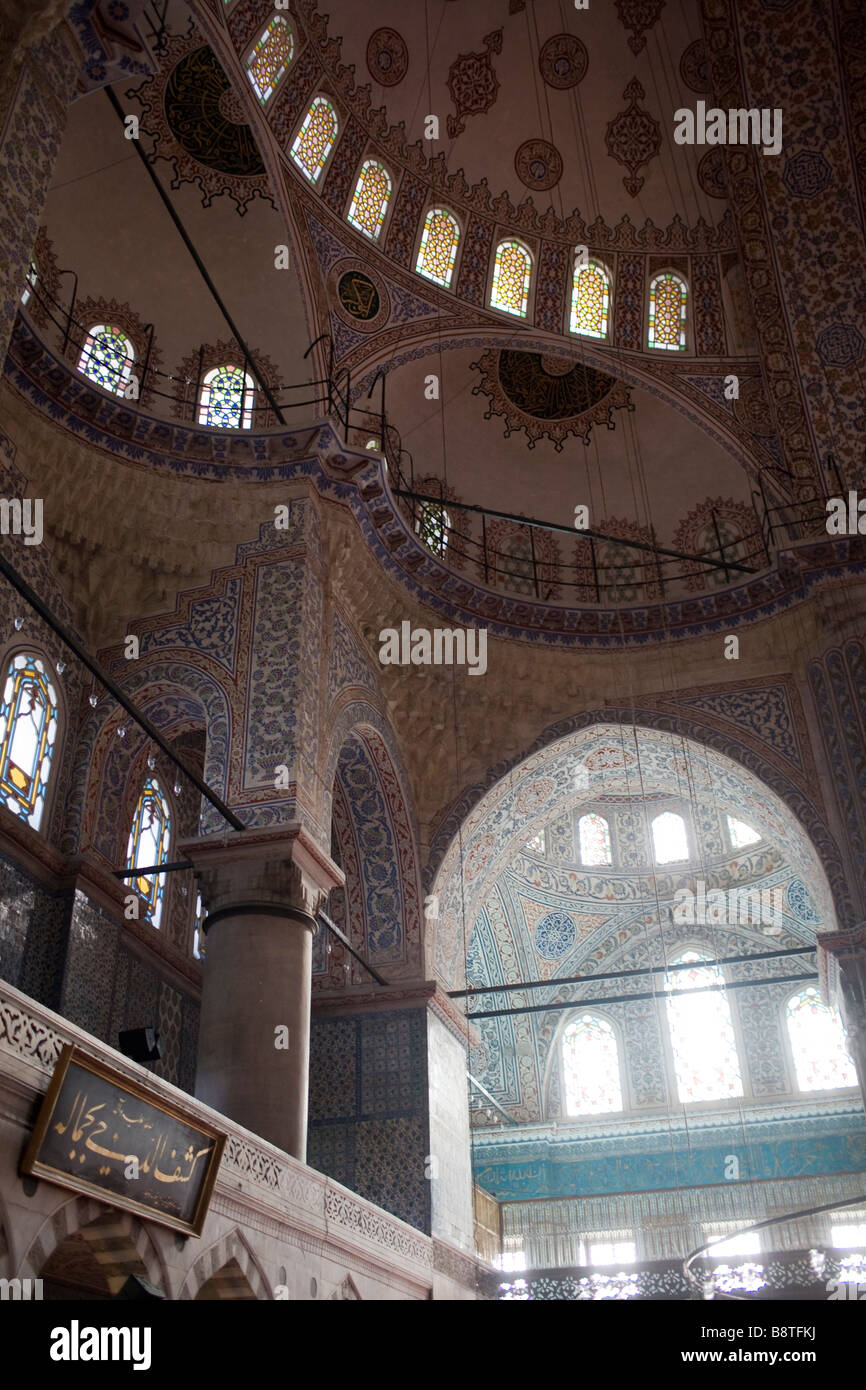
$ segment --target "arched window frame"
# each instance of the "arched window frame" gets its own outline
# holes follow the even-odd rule
[[[801,1085],[797,1067],[797,1060],[791,1035],[789,1020],[789,1009],[792,1002],[809,991],[811,985],[807,983],[796,988],[786,995],[781,1008],[782,1029],[785,1040],[792,1084],[792,1093],[803,1096],[817,1096],[827,1094],[837,1090],[850,1090],[858,1084],[855,1070],[853,1083],[836,1087],[813,1087],[805,1090]],[[811,987],[820,998],[820,993],[813,984]],[[821,1002],[826,1007],[826,1002],[821,998]],[[839,1021],[840,1031],[842,1028],[841,1019]]]
[[[649,281],[647,296],[647,320],[646,341],[647,349],[651,351],[663,351],[685,353],[690,351],[691,335],[690,331],[691,309],[691,296],[689,284],[685,276],[676,270],[670,268],[660,270],[653,274]],[[680,320],[680,343],[676,345],[663,344],[653,341],[655,328],[652,316],[652,296],[655,286],[666,277],[671,277],[679,283],[685,294],[681,301]]]
[[[16,657],[22,655],[41,663],[45,674],[56,696],[56,731],[51,745],[50,762],[46,781],[43,790],[43,804],[38,826],[30,826],[40,835],[47,837],[59,779],[58,768],[62,761],[63,743],[67,722],[65,691],[56,669],[56,660],[39,644],[27,642],[10,644],[3,650],[0,667],[0,696],[4,695],[7,680]],[[5,737],[0,739],[0,776],[5,780],[7,768]],[[31,812],[26,816],[21,815],[3,800],[0,804],[7,813],[29,825]]]
[[[453,292],[456,281],[463,244],[464,229],[461,220],[453,209],[440,203],[434,203],[425,209],[414,249],[413,267],[417,275],[440,288]],[[427,233],[427,223],[430,216],[437,213],[446,215],[453,221],[457,231],[457,243],[452,248],[449,276],[447,282],[426,273],[419,267]]]
[[[177,809],[173,799],[158,775],[145,770],[144,774],[136,779],[134,785],[138,790],[133,802],[131,816],[127,817],[128,827],[124,848],[124,862],[126,869],[134,868],[134,848],[131,844],[144,797],[150,787],[156,787],[165,810],[168,834],[157,858],[149,862],[162,865],[170,860],[172,842],[176,832],[177,820]],[[143,919],[156,930],[160,930],[169,917],[169,891],[168,874],[152,875],[152,881],[147,876],[125,880],[129,891],[138,894],[143,904]],[[141,891],[141,882],[149,883],[150,887],[147,893]],[[156,912],[157,921],[152,920]]]
[[[326,171],[334,155],[338,142],[341,126],[340,113],[336,104],[330,96],[320,91],[314,95],[298,126],[289,148],[289,154],[295,167],[306,177],[312,187],[316,188],[322,185]],[[336,123],[333,137],[328,148],[320,162],[317,172],[313,176],[296,156],[295,150],[304,132],[305,127],[312,116],[313,111],[318,103],[325,103],[331,108]]]
[[[741,1088],[739,1094],[707,1100],[688,1099],[681,1100],[674,1042],[671,1024],[668,998],[662,999],[662,1031],[668,1062],[671,1094],[674,1104],[718,1106],[729,1101],[740,1101],[748,1095],[747,1084],[747,1054],[741,1034],[738,1012],[733,995],[728,995],[726,974],[723,966],[712,966],[713,970],[721,977],[733,1035],[734,1053],[739,1074]],[[681,975],[681,971],[671,972],[670,967],[680,964],[687,955],[695,953],[707,964],[715,960],[715,954],[706,941],[695,940],[680,945],[673,959],[668,962],[668,972],[663,978],[665,991],[672,990],[671,979]]]
[[[77,369],[91,384],[109,393],[124,398],[132,377],[132,371],[138,356],[135,344],[127,331],[115,324],[101,323],[92,326],[86,334],[78,360]],[[115,385],[106,385],[99,381],[87,370],[87,365],[93,355],[93,350],[100,336],[109,333],[122,338],[126,344],[128,352]]]
[[[582,867],[595,868],[611,867],[613,863],[613,840],[610,820],[599,810],[591,807],[582,810],[576,822],[578,861]],[[587,863],[583,857],[580,828],[583,821],[594,816],[605,824],[606,831],[606,839],[608,855],[608,859],[601,864],[595,865]]]
[[[378,245],[382,245],[395,199],[396,184],[394,175],[388,164],[375,151],[368,151],[361,161],[354,181],[346,208],[345,219],[350,227],[372,243]],[[353,212],[363,172],[372,164],[378,165],[387,177],[388,185],[384,210],[381,214],[378,227],[375,232],[370,232],[353,220]]]
[[[610,342],[612,337],[612,324],[614,297],[613,275],[609,266],[597,256],[589,256],[586,269],[597,269],[605,277],[607,294],[605,332],[601,334],[573,327],[573,319],[577,286],[578,267],[572,263],[571,290],[568,299],[566,317],[566,330],[571,335],[590,338],[600,342]]]
[[[649,825],[650,846],[653,864],[665,867],[669,865],[690,863],[694,856],[692,835],[688,818],[679,806],[668,806],[658,811],[652,818]],[[657,853],[654,829],[656,823],[662,816],[671,815],[678,817],[682,821],[685,837],[687,854],[684,859],[659,860]]]
[[[444,558],[447,552],[452,522],[450,515],[444,502],[426,502],[421,504],[421,509],[415,520],[415,531],[422,543],[429,550],[440,558]],[[441,538],[437,544],[432,544],[426,533],[428,515],[435,511],[438,515],[438,531]]]
[[[553,1051],[555,1062],[559,1069],[559,1076],[561,1103],[561,1118],[566,1122],[590,1121],[599,1116],[611,1116],[625,1114],[631,1107],[627,1067],[624,1067],[625,1051],[621,1030],[618,1023],[607,1011],[592,1004],[583,1007],[577,1006],[567,1013],[557,1034]],[[567,1034],[571,1026],[577,1023],[584,1016],[591,1016],[601,1021],[610,1028],[615,1046],[621,1105],[619,1109],[599,1111],[590,1111],[580,1114],[570,1114],[567,1107],[567,1092],[565,1046]]]
[[[505,315],[508,319],[529,322],[531,315],[535,282],[535,257],[531,249],[521,238],[514,236],[506,236],[499,239],[494,247],[488,279],[489,290],[487,307]],[[528,279],[525,279],[525,307],[522,313],[502,307],[494,302],[497,263],[501,248],[511,244],[518,245],[528,258]]]
[[[208,370],[201,382],[197,404],[197,424],[218,430],[241,429],[252,429],[255,405],[255,387],[252,377],[241,367],[233,363],[221,363]],[[227,425],[211,422],[206,418],[211,409],[212,382],[219,372],[228,371],[243,372],[244,382],[239,424]]]
[[[264,28],[258,32],[257,36],[247,53],[244,65],[248,80],[263,109],[271,105],[276,94],[292,67],[296,52],[296,35],[292,26],[283,14],[274,13],[268,20]],[[285,65],[273,80],[267,91],[263,90],[252,70],[252,65],[259,51],[264,48],[275,24],[282,24],[288,29],[290,41],[290,55]]]

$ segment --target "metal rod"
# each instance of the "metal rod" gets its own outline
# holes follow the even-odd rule
[[[534,592],[537,599],[539,597],[538,576],[535,544],[534,537],[534,527],[530,526],[530,535],[531,553],[533,576]]]
[[[138,140],[132,142],[141,163],[183,240],[210,292],[232,332],[238,344],[248,357],[262,392],[282,426],[286,423],[279,406],[230,314],[163,186],[150,163]],[[125,115],[114,92],[110,87],[105,87],[105,92],[121,122],[125,123]]]
[[[727,583],[730,577],[728,565],[725,560],[725,554],[715,508],[711,508],[711,516],[721,559],[725,564],[725,579]]]
[[[320,909],[317,915],[319,921],[333,933],[350,953],[368,972],[382,986],[388,986],[389,982],[382,977],[374,967],[357,952],[341,929],[336,925],[324,911]]]
[[[152,739],[230,825],[238,831],[243,831],[245,826],[200,777],[183,762],[154,725],[129,699],[118,684],[89,655],[71,632],[51,612],[35,592],[1,554],[0,556],[0,572],[51,629],[73,652],[88,670],[94,675],[145,733]]]
[[[132,878],[149,875],[157,875],[174,871],[194,868],[193,861],[183,860],[174,862],[122,870],[112,871],[114,877],[121,879]]]
[[[707,556],[697,556],[661,547],[655,547],[650,543],[609,536],[589,530],[582,530],[580,534],[595,539],[671,558],[701,563],[719,569],[729,568],[752,574],[757,573],[755,569],[738,562],[730,562],[726,565]],[[547,530],[574,535],[574,528],[561,524],[499,511],[475,505],[452,501],[451,505],[462,510],[477,513]],[[395,496],[413,497],[422,502],[436,502],[436,498],[402,489],[393,489]]]
[[[467,1076],[469,1083],[473,1086],[484,1096],[485,1100],[495,1108],[505,1119],[512,1127],[520,1123],[507,1113],[502,1106],[491,1094],[471,1073],[467,1071]]]
[[[72,270],[64,269],[57,272],[60,275],[71,274],[73,277],[73,289],[69,307],[67,313],[63,342],[62,353],[65,356],[69,342],[74,310],[77,296],[78,282],[78,273]]]
[[[465,1014],[468,1020],[472,1020],[510,1015],[583,1008],[588,1006],[639,1001],[649,1001],[661,998],[678,997],[687,995],[795,982],[818,979],[817,971],[757,980],[737,981],[691,989],[666,991],[662,990],[612,996],[565,1001]]]
[[[633,978],[651,974],[666,974],[674,971],[691,969],[695,962],[685,962],[668,965],[652,966],[639,969],[551,979],[546,981],[538,980],[481,987],[459,991],[447,991],[449,998],[468,998],[477,995],[547,987],[552,988],[566,984],[590,983],[595,981]],[[761,953],[751,953],[702,962],[702,966],[719,966],[813,954],[817,947],[808,946]]]
[[[143,398],[151,357],[154,332],[154,324],[151,323],[145,326],[149,333],[146,352],[142,370],[142,374],[140,388],[140,393]]]

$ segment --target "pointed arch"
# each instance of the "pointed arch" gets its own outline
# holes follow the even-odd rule
[[[668,1030],[673,1057],[678,1097],[681,1103],[718,1100],[740,1097],[744,1094],[742,1073],[737,1048],[732,1015],[721,968],[712,963],[712,956],[704,950],[692,948],[679,953],[669,964],[686,968],[673,970],[666,976]]]
[[[797,990],[787,998],[784,1012],[797,1089],[803,1093],[857,1085],[857,1077],[853,1062],[846,1048],[844,1032],[840,1018],[825,1004],[816,988],[810,985]]]
[[[563,1072],[563,1113],[566,1119],[588,1115],[614,1113],[624,1110],[624,1090],[622,1080],[622,1054],[616,1027],[605,1014],[586,1008],[569,1017],[558,1042]]]
[[[256,1300],[272,1300],[274,1295],[263,1269],[244,1234],[239,1228],[235,1228],[224,1235],[198,1256],[185,1278],[179,1296],[180,1300],[196,1300],[212,1280],[212,1291],[204,1297],[231,1298],[234,1273],[229,1267],[232,1263]],[[219,1277],[225,1271],[224,1279]]]
[[[609,821],[597,812],[588,812],[578,819],[578,836],[580,863],[588,867],[595,867],[612,865],[612,854]]]
[[[248,429],[252,428],[255,397],[255,390],[252,378],[242,367],[225,363],[208,371],[202,382],[198,406],[198,424],[220,429]]]
[[[110,1293],[115,1294],[132,1274],[138,1274],[170,1297],[170,1281],[157,1244],[146,1225],[130,1213],[107,1207],[92,1199],[79,1196],[62,1202],[46,1219],[29,1247],[16,1277],[40,1278],[46,1264],[69,1237],[81,1235],[104,1274]]]
[[[126,865],[128,869],[144,869],[168,863],[173,824],[169,805],[156,777],[148,777],[138,799],[127,846]],[[158,930],[161,924],[165,889],[165,874],[143,873],[128,882],[130,888],[139,894],[144,901],[145,920]]]
[[[263,106],[268,105],[288,69],[294,54],[294,36],[291,26],[282,15],[275,14],[257,39],[248,55],[246,64],[248,77],[256,95]]]

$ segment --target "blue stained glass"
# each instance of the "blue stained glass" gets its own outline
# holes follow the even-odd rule
[[[78,363],[78,370],[102,388],[117,395],[124,396],[131,377],[131,371],[135,358],[134,348],[126,335],[118,328],[107,325],[97,325],[90,330],[86,337]]]
[[[136,809],[127,847],[126,867],[130,869],[158,866],[167,863],[171,831],[171,823],[168,805],[156,779],[147,778]],[[159,928],[163,903],[165,878],[163,874],[142,874],[130,881],[130,885],[145,900],[145,917],[155,928]]]
[[[0,707],[0,802],[35,829],[40,828],[58,727],[58,697],[41,660],[32,653],[17,653],[8,667]]]
[[[227,365],[213,369],[205,376],[199,404],[199,424],[221,429],[251,428],[254,396],[253,384],[249,376],[239,367]]]

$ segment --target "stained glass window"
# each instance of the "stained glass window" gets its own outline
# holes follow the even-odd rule
[[[391,179],[384,167],[376,160],[369,159],[364,162],[361,170],[348,214],[348,222],[372,240],[377,240],[382,228],[391,192]]]
[[[313,183],[317,182],[332,149],[338,132],[337,116],[333,106],[325,97],[316,96],[291,147],[291,157]]]
[[[530,252],[517,241],[504,241],[496,248],[490,306],[523,317],[527,314],[532,262]]]
[[[649,328],[648,341],[651,348],[683,350],[686,344],[686,316],[687,288],[685,282],[669,271],[654,277],[650,286]]]
[[[663,812],[652,821],[652,834],[655,857],[657,864],[665,864],[686,861],[689,857],[688,841],[683,817],[673,812]]]
[[[56,691],[41,659],[31,653],[18,653],[11,660],[7,670],[0,709],[0,803],[36,830],[40,828],[58,728],[58,700]]]
[[[603,339],[607,337],[609,316],[610,282],[608,274],[600,264],[594,261],[574,269],[570,322],[571,332]]]
[[[435,553],[441,556],[445,554],[451,522],[450,516],[444,506],[437,503],[424,503],[415,524],[416,532],[427,546]]]
[[[276,14],[262,33],[249,56],[247,64],[249,79],[262,105],[269,101],[292,60],[294,49],[294,41],[292,31],[286,20]]]
[[[202,932],[202,923],[205,915],[202,903],[201,893],[198,893],[196,898],[195,919],[193,939],[193,952],[196,959],[203,960],[205,956],[205,938]]]
[[[22,306],[26,306],[29,301],[38,281],[38,269],[36,263],[31,259],[25,279],[25,286],[21,297],[21,301]]]
[[[123,396],[129,383],[135,356],[133,345],[121,329],[107,325],[97,325],[90,330],[85,339],[77,369],[107,391]]]
[[[759,842],[762,837],[751,826],[727,814],[726,819],[731,846],[735,849],[740,849]]]
[[[614,1241],[590,1242],[585,1246],[583,1263],[587,1265],[602,1266],[617,1264],[634,1264],[637,1258],[635,1241],[615,1240]]]
[[[431,209],[426,216],[415,271],[435,283],[447,288],[451,282],[460,235],[459,223],[451,213],[443,209]]]
[[[846,1048],[844,1032],[839,1016],[827,1007],[814,987],[808,986],[789,999],[786,1010],[788,1030],[794,1061],[798,1088],[803,1092],[857,1085],[857,1079],[854,1067]]]
[[[253,380],[239,367],[226,365],[214,369],[205,376],[201,391],[199,411],[199,424],[225,429],[251,428],[254,395]]]
[[[848,1249],[866,1247],[866,1221],[857,1223],[835,1224],[831,1225],[831,1242],[834,1249]]]
[[[742,1096],[743,1088],[729,1003],[724,988],[724,978],[719,968],[709,962],[710,958],[692,949],[680,955],[673,964],[686,963],[690,968],[673,971],[666,977],[668,1023],[680,1102],[709,1101]],[[699,989],[701,993],[685,993]]]
[[[168,861],[171,824],[168,805],[156,779],[149,777],[146,781],[138,802],[127,847],[126,867],[130,869],[158,866]],[[142,874],[130,881],[130,885],[145,901],[145,917],[155,928],[159,928],[164,896],[165,874]]]
[[[526,536],[517,535],[508,538],[504,543],[501,555],[495,556],[498,583],[510,592],[518,594],[532,595],[535,591],[535,579],[532,555],[532,543]]]
[[[623,1107],[618,1051],[613,1026],[604,1018],[591,1013],[586,1013],[573,1020],[565,1030],[562,1043],[566,1115],[573,1116],[621,1111]]]
[[[586,866],[610,865],[612,861],[611,844],[608,822],[602,817],[596,814],[586,814],[579,819],[578,828],[580,851],[580,862]]]

